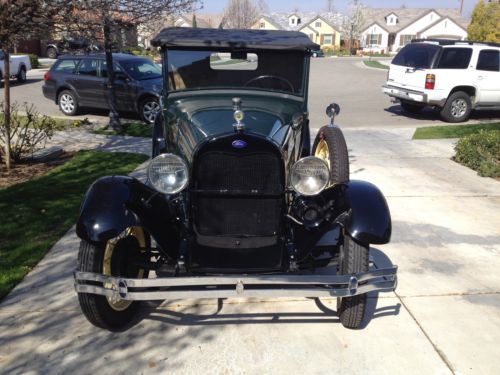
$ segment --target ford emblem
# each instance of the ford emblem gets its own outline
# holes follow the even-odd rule
[[[245,141],[241,140],[235,140],[232,142],[232,146],[235,148],[241,149],[246,147],[247,145],[247,143]]]

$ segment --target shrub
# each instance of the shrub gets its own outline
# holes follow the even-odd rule
[[[9,145],[11,157],[14,162],[18,162],[23,158],[44,147],[47,140],[51,138],[56,130],[60,130],[63,126],[53,119],[45,115],[41,116],[37,111],[33,105],[24,104],[23,112],[27,115],[19,115],[18,110],[18,104],[14,103],[11,107],[11,123],[9,129],[6,128],[3,113],[0,115],[0,146],[3,151],[5,144],[5,136],[7,129],[10,135],[10,145]],[[4,104],[0,102],[0,108],[3,112]]]
[[[491,131],[481,130],[479,133],[466,136],[460,138],[455,148],[456,153],[455,158],[456,161],[476,171],[483,177],[500,177],[500,130],[495,130]]]

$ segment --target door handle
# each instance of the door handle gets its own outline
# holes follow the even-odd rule
[[[482,76],[477,76],[478,81],[479,80],[483,80],[484,77]]]

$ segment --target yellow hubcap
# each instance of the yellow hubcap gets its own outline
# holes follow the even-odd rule
[[[144,233],[141,227],[129,227],[122,234],[115,238],[108,241],[104,252],[103,267],[103,274],[110,276],[120,276],[118,275],[112,275],[112,271],[111,267],[113,254],[118,242],[127,237],[132,236],[137,240],[140,247],[142,249],[146,248],[146,243]],[[106,297],[111,308],[117,311],[122,311],[126,309],[131,305],[132,301],[128,301],[113,297]],[[137,274],[137,278],[142,278],[144,275],[144,270],[140,269]],[[111,284],[105,282],[104,287],[107,288],[112,288]]]

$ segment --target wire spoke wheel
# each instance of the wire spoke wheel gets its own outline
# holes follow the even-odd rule
[[[72,96],[68,94],[63,94],[60,99],[61,107],[65,113],[66,112],[69,113],[73,111],[75,106],[74,100]]]

